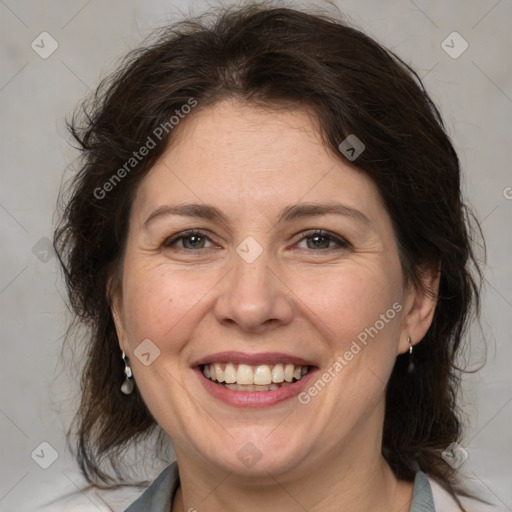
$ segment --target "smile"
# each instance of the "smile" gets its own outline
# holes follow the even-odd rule
[[[231,390],[248,392],[253,391],[271,391],[288,386],[302,379],[310,370],[310,366],[299,365],[295,365],[291,363],[263,364],[255,366],[246,364],[228,363],[213,363],[202,365],[202,371],[204,376],[209,380],[215,383]]]

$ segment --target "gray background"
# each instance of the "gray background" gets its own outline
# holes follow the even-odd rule
[[[1,386],[0,397],[0,510],[34,510],[36,506],[75,491],[82,505],[67,506],[65,510],[103,510],[98,493],[76,491],[84,485],[65,447],[64,432],[76,404],[76,388],[59,359],[67,312],[61,296],[63,289],[55,257],[46,250],[55,218],[55,201],[61,181],[73,176],[68,167],[76,153],[68,145],[64,121],[83,96],[118,63],[119,58],[157,27],[188,14],[200,14],[207,4],[203,1],[121,0],[107,2],[76,0],[43,2],[0,0],[1,55],[0,88],[0,146],[1,150],[0,227],[1,252],[0,285]],[[470,456],[462,467],[471,487],[512,512],[512,470],[509,458],[512,451],[512,392],[510,366],[512,351],[512,274],[510,269],[512,200],[511,146],[512,106],[511,37],[512,0],[433,1],[409,0],[337,0],[337,4],[348,20],[399,54],[416,69],[443,115],[465,170],[464,191],[482,224],[488,247],[482,323],[471,330],[473,368],[482,361],[487,344],[487,364],[480,372],[465,377],[462,403],[469,417],[463,446]],[[59,43],[56,51],[44,60],[30,45],[45,30]],[[451,57],[441,44],[455,30],[470,46],[457,58]],[[50,443],[59,456],[47,470],[38,465],[51,462],[51,449],[38,446],[43,442]],[[447,41],[453,52],[462,49],[461,40]],[[41,51],[51,48],[47,38]]]

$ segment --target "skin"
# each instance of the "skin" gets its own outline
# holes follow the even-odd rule
[[[409,350],[408,337],[415,343],[423,338],[431,323],[436,302],[423,290],[404,284],[392,222],[372,181],[353,164],[335,157],[322,145],[313,118],[305,111],[267,110],[230,99],[192,114],[175,129],[173,142],[140,185],[132,206],[119,289],[113,298],[113,311],[121,349],[129,356],[137,386],[155,419],[173,441],[180,471],[181,485],[175,497],[172,510],[225,511],[259,511],[263,508],[284,511],[409,511],[414,485],[396,479],[381,454],[385,388],[397,355]],[[321,371],[328,370],[364,329],[371,326],[397,301],[403,308],[306,406],[294,398],[269,407],[241,409],[217,401],[205,390],[190,364],[199,358],[220,351],[283,352],[314,361]],[[337,201],[363,212],[369,224],[348,216],[326,215],[277,223],[278,212],[286,206],[306,202],[324,203]],[[219,208],[227,218],[227,222],[161,214],[144,227],[147,217],[161,205],[205,203]],[[264,250],[250,265],[237,254],[236,247],[250,235]],[[159,348],[161,354],[147,367],[132,352],[146,338]],[[263,457],[251,468],[242,464],[236,454],[248,441],[255,445]],[[303,238],[301,232],[321,228],[349,242],[345,247],[324,239]],[[173,246],[164,247],[165,240],[190,228],[204,231],[207,238],[178,240]],[[437,293],[438,282],[432,272],[425,272],[424,287]]]

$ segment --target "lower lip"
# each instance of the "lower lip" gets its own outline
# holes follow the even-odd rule
[[[316,372],[316,369],[312,369],[303,377],[298,381],[285,387],[281,387],[275,390],[263,391],[239,391],[230,389],[215,383],[205,377],[200,367],[197,367],[196,370],[203,385],[212,396],[229,405],[237,407],[264,407],[273,405],[296,396],[307,386]]]

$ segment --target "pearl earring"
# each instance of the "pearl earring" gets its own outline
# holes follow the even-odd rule
[[[410,337],[408,337],[409,349],[409,364],[407,370],[408,374],[412,374],[414,372],[415,368],[415,366],[413,360],[413,348],[412,341]]]
[[[132,393],[134,389],[134,382],[132,376],[133,376],[131,368],[129,364],[128,359],[123,350],[122,354],[122,358],[124,362],[125,366],[124,371],[126,378],[121,387],[121,391],[126,395],[128,395]]]

